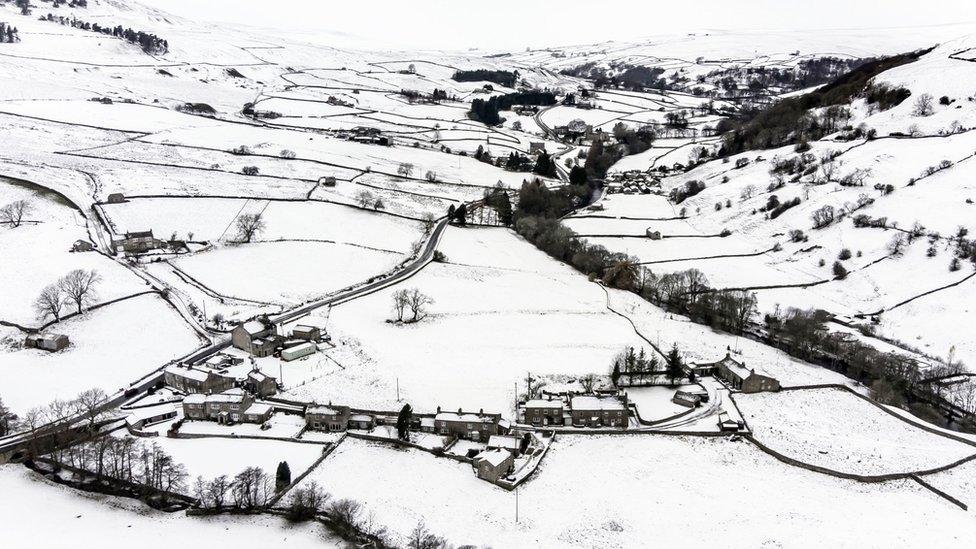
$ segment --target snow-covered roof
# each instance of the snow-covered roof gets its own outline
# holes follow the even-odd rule
[[[516,450],[518,446],[518,442],[516,438],[512,436],[500,435],[493,435],[489,437],[488,445],[487,443],[488,448],[502,448],[512,450]]]
[[[217,394],[207,395],[206,400],[207,403],[235,403],[244,401],[245,396],[242,390],[236,388]]]
[[[207,395],[201,394],[191,394],[186,396],[183,400],[183,404],[205,404]]]
[[[421,426],[426,427],[433,427],[434,425],[434,418],[426,417],[422,418],[421,419]]]
[[[317,346],[313,343],[309,342],[305,342],[305,343],[284,349],[283,352],[294,353],[292,352],[301,351],[299,352],[313,351],[317,350]]]
[[[174,365],[167,367],[164,372],[185,378],[197,381],[204,382],[208,380],[211,374],[208,372],[194,368],[185,368]]]
[[[249,334],[253,336],[258,333],[265,331],[267,328],[263,322],[256,320],[251,320],[242,324],[241,327]]]
[[[255,403],[250,406],[246,411],[246,413],[251,414],[263,415],[269,413],[272,409],[272,405],[265,403]]]
[[[329,415],[337,415],[341,413],[341,411],[335,408],[327,406],[316,406],[308,408],[307,412],[308,414]]]
[[[476,462],[485,461],[495,467],[502,465],[506,460],[510,459],[511,455],[507,450],[495,449],[493,450],[487,450],[480,453],[474,458]]]
[[[349,417],[350,421],[367,422],[372,421],[373,417],[369,415],[365,414],[355,414]]]
[[[442,421],[469,422],[481,422],[488,423],[492,421],[492,418],[488,416],[483,416],[471,413],[464,413],[460,414],[452,412],[442,412],[435,415],[435,420]]]
[[[560,400],[538,399],[533,399],[526,402],[524,406],[525,409],[540,409],[538,408],[551,409],[556,408],[563,409],[563,402]]]
[[[272,377],[259,370],[253,370],[248,373],[248,378],[252,379],[259,382]]]
[[[571,401],[571,406],[574,411],[579,410],[597,411],[610,410],[625,410],[625,406],[622,401],[614,397],[610,397],[602,398],[594,396],[574,396]]]

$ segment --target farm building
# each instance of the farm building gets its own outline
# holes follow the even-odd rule
[[[116,251],[120,249],[124,252],[133,254],[144,253],[157,248],[161,247],[161,242],[153,236],[152,230],[143,231],[128,232],[112,241]]]
[[[375,426],[375,420],[373,416],[366,414],[352,414],[348,420],[348,428],[352,429],[369,430]]]
[[[274,331],[274,325],[270,323],[266,317],[259,318],[241,323],[232,330],[232,343],[234,347],[245,351],[257,357],[266,357],[272,355],[278,344],[278,338]]]
[[[689,392],[681,390],[677,390],[672,398],[672,402],[679,405],[694,408],[700,405],[701,399],[699,395]]]
[[[183,400],[184,416],[190,419],[206,419],[215,420],[222,424],[229,423],[236,423],[244,421],[244,412],[253,404],[253,397],[240,389],[230,389],[221,393],[204,395],[200,394],[189,395]]]
[[[118,192],[112,193],[108,195],[107,199],[107,203],[112,204],[118,204],[123,203],[126,201],[123,193]]]
[[[475,413],[466,413],[459,409],[457,413],[449,412],[441,412],[439,408],[435,418],[435,432],[442,435],[451,435],[476,441],[486,441],[493,435],[499,434],[501,414],[487,414],[482,411]]]
[[[296,325],[293,329],[291,338],[309,341],[317,341],[321,340],[321,330],[318,326],[302,325]]]
[[[150,408],[134,410],[130,415],[126,417],[126,426],[129,431],[139,430],[145,427],[164,422],[177,417],[177,409],[170,407],[162,407],[156,406]]]
[[[473,461],[473,465],[479,478],[492,482],[496,482],[506,476],[512,471],[514,463],[513,455],[508,451],[500,449],[487,450],[476,455]]]
[[[618,427],[627,427],[629,420],[629,415],[627,407],[627,397],[612,395],[605,396],[591,395],[572,396],[570,401],[572,422],[575,427],[601,427],[605,426]]]
[[[561,400],[539,399],[533,399],[525,402],[522,407],[523,411],[523,422],[528,424],[537,425],[560,425],[564,424],[564,405]]]
[[[203,394],[226,391],[234,387],[235,381],[232,377],[221,375],[214,372],[190,367],[182,367],[175,364],[164,369],[164,383],[168,386],[188,394],[198,393]]]
[[[731,388],[739,390],[745,393],[750,393],[768,391],[779,391],[780,383],[772,377],[757,372],[753,369],[746,368],[744,364],[733,359],[727,354],[726,358],[718,362],[718,367],[715,375],[729,384]]]
[[[93,251],[94,247],[92,243],[88,241],[79,239],[74,242],[71,249],[72,252],[86,252]]]
[[[717,423],[721,431],[737,431],[743,428],[744,424],[740,421],[730,418],[727,412],[722,412],[718,415],[718,419]]]
[[[515,436],[503,435],[494,435],[489,438],[486,448],[490,450],[498,449],[510,452],[513,456],[517,455],[519,446],[518,440]]]
[[[273,412],[273,407],[266,403],[254,403],[245,410],[243,414],[243,422],[250,423],[264,423],[270,419]]]
[[[546,152],[545,142],[530,142],[529,147],[529,151],[528,149],[529,154],[539,154]]]
[[[35,348],[53,352],[59,351],[66,348],[69,344],[69,337],[63,334],[49,333],[47,334],[32,334],[27,336],[25,340],[25,347],[30,348]]]
[[[350,410],[348,406],[319,406],[309,407],[306,411],[305,417],[308,428],[316,430],[331,431],[343,431],[347,429],[350,417]]]
[[[245,381],[244,385],[247,390],[259,397],[265,397],[273,395],[277,392],[277,379],[266,374],[255,368],[249,372]]]
[[[337,183],[336,177],[332,176],[326,176],[318,179],[318,184],[322,186],[329,187],[335,187]]]
[[[307,342],[295,346],[284,349],[281,353],[281,359],[285,361],[290,361],[305,357],[314,353],[317,351],[317,346],[313,343]]]

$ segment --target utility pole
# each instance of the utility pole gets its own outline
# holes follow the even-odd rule
[[[400,401],[399,382],[398,377],[396,377],[396,399],[398,403]]]

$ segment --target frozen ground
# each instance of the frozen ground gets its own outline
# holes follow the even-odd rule
[[[976,448],[918,429],[880,410],[859,398],[837,389],[814,389],[774,393],[740,394],[735,398],[755,436],[762,443],[794,459],[844,472],[871,475],[931,469],[948,464],[976,453]]]
[[[318,524],[291,525],[282,519],[266,516],[194,518],[183,514],[154,511],[137,501],[85,493],[54,484],[18,465],[0,466],[0,513],[3,517],[3,536],[12,543],[26,540],[43,547],[63,547],[71,545],[119,549],[137,546],[147,549],[170,549],[174,546],[194,547],[229,544],[242,548],[265,548],[270,546],[296,548],[344,547],[344,543],[328,534]]]
[[[419,409],[481,409],[511,413],[514,386],[530,372],[535,377],[557,374],[572,376],[609,372],[610,361],[622,348],[640,344],[627,322],[606,310],[604,292],[574,271],[550,259],[506,229],[448,229],[439,248],[447,255],[448,263],[431,263],[419,274],[398,285],[332,309],[329,329],[340,345],[344,370],[288,392],[294,396],[319,402],[332,401],[382,409],[396,405],[397,383],[400,397]],[[401,288],[417,288],[434,299],[429,318],[412,325],[392,325],[391,294]]]
[[[936,545],[957,546],[971,537],[974,519],[957,510],[947,510],[945,501],[910,481],[861,485],[783,465],[747,443],[713,439],[645,436],[613,437],[558,437],[533,479],[518,489],[519,521],[515,521],[515,494],[477,479],[470,466],[414,450],[395,450],[380,444],[348,439],[309,476],[336,496],[356,498],[402,541],[422,518],[430,529],[454,543],[506,547],[630,547],[643,546],[650,538],[661,544],[690,543],[728,547],[797,546],[816,529],[819,544],[835,547]],[[931,520],[940,520],[940,528],[928,528]],[[947,512],[955,518],[943,522]]]
[[[5,403],[20,414],[33,406],[46,405],[55,398],[68,399],[89,388],[100,387],[110,394],[128,386],[133,381],[149,373],[168,361],[189,353],[201,345],[200,340],[177,313],[160,298],[154,295],[146,295],[113,304],[65,321],[53,327],[49,331],[67,334],[71,342],[67,349],[54,353],[36,349],[19,348],[24,336],[17,330],[2,328],[0,339],[9,338],[0,349],[0,390]]]

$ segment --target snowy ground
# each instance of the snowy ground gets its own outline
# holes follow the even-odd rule
[[[736,400],[757,440],[775,450],[800,461],[844,472],[869,475],[904,472],[936,468],[976,453],[976,448],[916,428],[879,410],[861,399],[837,389],[815,389],[809,390],[735,395]]]
[[[110,394],[121,389],[169,361],[189,353],[202,343],[171,307],[154,294],[112,304],[60,323],[49,331],[67,334],[71,342],[67,349],[54,353],[36,349],[19,349],[23,336],[19,331],[3,328],[0,339],[9,338],[6,345],[0,348],[0,390],[5,403],[14,410],[21,413],[34,406],[45,405],[56,398],[69,399],[86,389],[100,387]]]
[[[64,547],[66,543],[115,549],[137,545],[147,549],[170,549],[175,545],[191,547],[232,543],[236,547],[257,549],[271,546],[295,548],[343,547],[344,543],[327,533],[317,524],[292,525],[283,519],[260,515],[237,518],[228,516],[205,518],[188,517],[181,513],[166,513],[152,510],[139,502],[132,500],[85,493],[51,483],[17,465],[0,465],[0,491],[6,496],[0,499],[0,513],[4,517],[3,534],[8,540],[27,540],[45,547]]]
[[[509,231],[498,229],[450,229],[446,232],[440,247],[448,259],[448,264],[431,263],[421,273],[400,284],[331,310],[330,331],[345,356],[337,359],[346,369],[288,392],[295,397],[322,402],[329,401],[382,409],[396,406],[397,383],[401,400],[409,401],[417,409],[481,409],[512,413],[515,382],[522,383],[527,372],[537,377],[553,374],[576,376],[608,373],[611,359],[626,346],[640,345],[627,322],[606,310],[604,292],[571,269],[558,264]],[[434,299],[430,317],[410,326],[386,323],[392,317],[391,294],[401,288],[417,288]]]
[[[653,538],[659,543],[691,543],[729,547],[793,546],[816,528],[819,543],[841,548],[866,545],[910,546],[922,543],[942,543],[954,547],[970,537],[974,524],[971,518],[947,508],[945,501],[910,481],[865,486],[789,467],[747,444],[715,439],[638,436],[618,437],[562,436],[554,444],[535,477],[518,490],[519,522],[515,522],[515,494],[477,479],[470,467],[415,450],[396,450],[380,444],[348,439],[309,476],[336,496],[356,498],[401,540],[420,520],[452,542],[507,547],[635,547]],[[948,513],[957,518],[934,530],[924,525]]]

